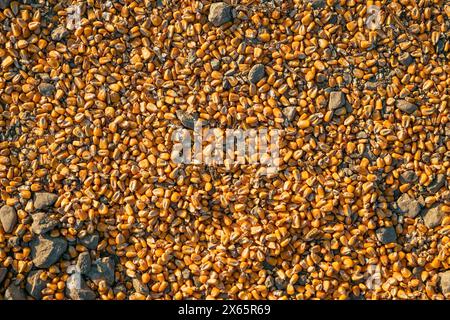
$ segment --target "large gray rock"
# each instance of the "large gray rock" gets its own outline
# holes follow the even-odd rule
[[[96,296],[95,292],[91,289],[88,286],[80,273],[74,273],[67,279],[66,284],[66,294],[70,299],[75,300],[95,300]]]
[[[218,2],[210,5],[210,9],[208,17],[208,19],[214,26],[218,27],[228,22],[232,21],[233,18],[232,13],[232,9],[230,5],[226,3],[222,2]]]
[[[425,225],[429,228],[434,228],[440,225],[445,215],[445,214],[442,209],[440,204],[437,204],[432,207],[425,212],[424,217],[424,221]]]
[[[17,223],[17,215],[16,211],[13,207],[6,205],[4,205],[0,210],[0,221],[5,232],[7,233],[11,233],[14,229]]]
[[[34,209],[37,210],[37,211],[47,209],[53,206],[56,201],[57,201],[58,197],[58,195],[50,193],[44,192],[37,192],[36,194],[35,192]]]
[[[4,294],[6,300],[28,300],[24,291],[20,286],[13,283],[6,289],[5,296]]]
[[[439,283],[443,294],[449,294],[450,292],[450,269],[449,271],[443,272],[439,274]]]
[[[43,212],[39,212],[32,215],[33,222],[31,226],[31,230],[36,234],[38,235],[46,233],[50,231],[56,227],[59,223],[59,221],[55,219],[52,218],[49,213]]]
[[[377,238],[381,243],[386,244],[396,242],[397,238],[396,232],[394,227],[386,227],[384,228],[380,228],[376,230],[376,234]]]
[[[397,201],[397,205],[399,212],[405,216],[410,218],[414,218],[420,213],[421,207],[420,203],[416,200],[412,198],[407,194],[405,192]]]
[[[110,257],[103,257],[105,258],[100,258],[94,261],[92,265],[90,270],[87,275],[94,283],[98,285],[101,280],[103,280],[110,286],[114,284],[115,278],[114,270],[115,266],[114,260]]]
[[[44,271],[42,270],[34,270],[36,271],[32,271],[28,274],[25,288],[30,295],[39,301],[42,297],[42,290],[46,288],[47,284],[49,281],[40,279],[41,275]]]
[[[42,235],[33,239],[30,243],[31,253],[31,257],[33,262],[36,267],[41,268],[48,268],[52,265],[57,262],[62,255],[67,249],[67,241],[62,238],[52,238],[48,236],[42,236]]]

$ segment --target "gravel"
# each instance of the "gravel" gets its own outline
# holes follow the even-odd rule
[[[67,241],[63,238],[53,238],[46,236],[41,235],[33,239],[30,243],[31,253],[31,257],[33,262],[36,267],[41,268],[47,268],[49,267],[59,260],[59,259],[67,249]]]
[[[48,282],[50,281],[43,280],[39,277],[45,272],[42,270],[36,270],[30,272],[27,277],[26,284],[26,289],[29,294],[33,297],[38,300],[42,298],[42,290],[46,288]]]
[[[58,198],[58,195],[50,193],[44,192],[39,192],[35,194],[34,205],[34,209],[38,211],[41,210],[48,209],[54,205]]]
[[[333,110],[332,111],[340,108],[344,106],[346,102],[345,96],[343,92],[335,91],[331,92],[330,91],[330,95],[328,105],[329,110]]]
[[[211,4],[208,19],[214,26],[218,27],[224,24],[233,20],[232,11],[232,7],[228,4],[224,2],[219,2]]]
[[[406,113],[411,114],[415,112],[418,108],[416,105],[405,100],[398,100],[397,103],[397,108],[402,111]]]
[[[399,214],[400,213],[410,218],[414,218],[419,214],[421,210],[421,206],[419,202],[416,200],[412,198],[407,194],[405,192],[397,201],[397,206],[399,210]]]
[[[442,209],[440,204],[436,204],[425,212],[424,215],[424,221],[425,225],[429,228],[434,228],[440,225],[445,215],[445,214]]]
[[[394,228],[392,227],[387,227],[383,228],[380,228],[376,230],[376,234],[377,238],[381,243],[386,244],[396,242],[397,238],[396,232]]]
[[[264,65],[260,64],[255,64],[250,70],[248,74],[248,80],[252,83],[256,83],[263,79],[265,75],[265,70]]]
[[[13,207],[6,205],[4,205],[0,210],[0,221],[4,231],[7,233],[12,233],[13,230],[16,225],[18,220],[16,211]]]

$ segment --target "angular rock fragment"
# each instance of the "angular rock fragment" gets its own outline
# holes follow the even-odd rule
[[[445,175],[443,174],[438,174],[433,180],[427,187],[428,191],[431,193],[435,193],[437,192],[444,186],[445,182]]]
[[[396,232],[394,227],[383,227],[385,228],[380,228],[376,230],[376,234],[377,238],[381,243],[386,244],[396,242],[397,238]]]
[[[14,229],[17,223],[17,215],[16,211],[13,207],[6,205],[4,205],[0,210],[0,222],[2,226],[4,231],[7,233],[11,233]]]
[[[188,129],[189,129],[193,130],[195,127],[195,122],[197,121],[197,117],[182,110],[177,110],[176,113],[178,120],[180,120],[181,124]]]
[[[114,269],[115,265],[114,260],[110,257],[103,257],[105,258],[100,258],[94,261],[92,265],[90,270],[87,275],[95,284],[98,284],[101,280],[105,280],[108,285],[110,286],[114,283],[115,279]]]
[[[91,260],[90,256],[88,252],[81,252],[78,257],[76,266],[78,270],[81,274],[88,274],[89,271],[91,266]]]
[[[440,225],[445,215],[444,211],[442,209],[440,204],[435,205],[426,211],[424,215],[424,221],[425,225],[429,228],[434,228]]]
[[[48,97],[50,96],[54,93],[56,89],[54,85],[47,83],[41,83],[38,87],[39,92],[44,96]]]
[[[297,115],[296,107],[284,107],[282,111],[284,116],[285,116],[288,121],[291,122],[295,119],[296,113]]]
[[[43,210],[52,207],[57,200],[58,199],[58,195],[52,193],[42,192],[38,192],[35,194],[34,205],[35,210]]]
[[[265,70],[264,65],[260,64],[255,64],[250,70],[248,74],[248,80],[252,83],[256,83],[260,81],[265,75]]]
[[[80,273],[73,273],[66,281],[66,288],[65,292],[68,297],[73,300],[95,300],[96,296],[95,292],[91,289],[88,286]]]
[[[409,114],[411,114],[415,112],[418,108],[416,105],[405,100],[398,100],[396,105],[398,109]]]
[[[413,170],[407,170],[400,175],[399,179],[402,184],[409,183],[409,184],[414,183],[418,180],[418,176],[417,175]]]
[[[224,24],[233,20],[232,11],[232,7],[228,4],[224,2],[216,2],[218,3],[213,3],[210,5],[210,9],[208,17],[208,19],[214,26],[218,27]]]
[[[147,294],[150,292],[148,287],[147,284],[142,283],[139,279],[135,278],[132,281],[133,287],[136,292],[146,295]]]
[[[330,93],[329,101],[328,106],[329,110],[333,110],[332,111],[340,108],[344,106],[346,101],[344,92],[334,91]]]
[[[49,281],[41,279],[41,275],[45,272],[42,270],[36,270],[30,272],[27,277],[26,283],[26,287],[25,287],[28,293],[33,297],[38,300],[42,298],[42,290],[46,288],[47,284]]]
[[[414,218],[420,213],[421,207],[420,203],[416,200],[412,198],[407,194],[405,192],[397,201],[397,206],[401,214],[402,214],[410,218]]]
[[[87,248],[91,250],[95,250],[97,247],[99,240],[99,235],[98,233],[94,233],[92,234],[88,234],[82,238],[80,238],[78,239],[78,243],[79,243]]]
[[[67,241],[62,238],[54,238],[47,236],[42,236],[42,235],[33,239],[30,243],[31,253],[31,257],[33,262],[36,267],[41,268],[48,268],[52,265],[57,262],[62,255],[67,249]]]
[[[27,298],[25,292],[20,286],[13,283],[6,289],[4,296],[6,300],[27,300]]]
[[[439,274],[439,284],[443,294],[449,294],[450,292],[450,269],[449,271],[443,272]]]
[[[31,226],[31,228],[32,232],[38,235],[46,233],[50,231],[56,227],[59,223],[59,221],[52,218],[51,218],[49,214],[44,212],[39,212],[32,215],[33,222]]]

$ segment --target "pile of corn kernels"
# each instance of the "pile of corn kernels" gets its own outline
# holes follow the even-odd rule
[[[251,0],[217,2],[208,0],[0,0],[0,299],[89,300],[206,299],[450,299],[450,3],[446,0]],[[179,127],[190,131],[193,118],[212,128],[280,129],[278,172],[260,177],[257,164],[221,165],[175,163],[171,157],[173,147],[172,134]]]

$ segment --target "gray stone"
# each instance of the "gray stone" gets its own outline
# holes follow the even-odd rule
[[[405,100],[398,100],[396,105],[398,109],[409,114],[411,114],[415,112],[418,108],[416,105]]]
[[[43,192],[39,192],[35,194],[34,207],[35,210],[43,210],[52,207],[57,200],[58,199],[58,195],[51,193]]]
[[[90,254],[87,252],[81,252],[78,257],[76,266],[78,270],[81,274],[88,274],[89,271],[91,266],[91,261]]]
[[[73,273],[66,281],[66,288],[65,292],[68,297],[73,300],[95,300],[96,296],[95,292],[88,286],[80,273]]]
[[[41,83],[38,87],[39,92],[44,96],[48,97],[52,95],[55,91],[56,89],[54,85],[47,83],[43,82],[45,83]]]
[[[398,58],[398,60],[402,65],[407,66],[408,66],[413,63],[414,60],[408,52],[403,52]]]
[[[394,227],[383,227],[385,228],[380,228],[376,230],[376,234],[377,238],[381,243],[386,244],[396,242],[397,238],[396,232]]]
[[[99,241],[99,237],[98,233],[92,233],[94,234],[89,234],[83,237],[84,238],[79,238],[78,241],[80,244],[86,247],[91,250],[95,250],[97,247]]]
[[[94,261],[92,265],[90,270],[87,275],[94,283],[98,285],[101,280],[105,280],[110,287],[114,283],[115,279],[114,269],[115,265],[114,260],[110,257],[103,257],[105,258],[100,258]]]
[[[20,286],[13,283],[6,289],[4,296],[6,300],[27,300],[27,298],[25,292]]]
[[[265,70],[264,65],[260,64],[255,64],[250,70],[248,74],[248,80],[252,83],[256,83],[260,81],[265,75]]]
[[[7,268],[0,268],[0,286],[4,280],[6,276],[8,271]]]
[[[31,226],[31,230],[36,234],[40,235],[48,232],[55,228],[59,223],[58,220],[51,218],[49,214],[44,212],[39,212],[32,215],[33,222]]]
[[[5,232],[7,233],[11,233],[14,229],[17,223],[17,215],[16,211],[13,207],[6,205],[4,205],[0,210],[0,221]]]
[[[222,2],[216,2],[218,3],[213,3],[210,5],[210,9],[208,17],[209,22],[211,22],[214,26],[218,27],[224,24],[233,20],[232,12],[232,8],[229,4]]]
[[[431,193],[435,193],[439,191],[445,184],[445,175],[443,174],[438,174],[433,180],[427,187],[428,191]]]
[[[145,295],[150,293],[148,292],[150,292],[148,287],[147,284],[142,283],[139,279],[135,278],[132,281],[133,287],[137,293],[140,293]]]
[[[439,273],[439,284],[441,288],[443,294],[449,294],[450,292],[450,270],[445,272]]]
[[[68,33],[69,34],[68,30],[64,27],[63,26],[59,26],[51,32],[51,37],[53,41],[60,41],[67,37]]]
[[[36,270],[30,272],[27,277],[26,284],[25,288],[30,295],[39,301],[42,297],[42,290],[46,288],[48,282],[50,281],[43,280],[40,278],[41,274],[45,271],[41,270]]]
[[[414,218],[420,213],[421,207],[420,203],[416,200],[412,198],[407,194],[405,192],[397,201],[397,205],[400,213],[410,218]]]
[[[344,93],[339,91],[332,91],[334,92],[330,92],[330,94],[328,106],[329,110],[333,110],[332,111],[340,108],[344,106],[346,101]]]
[[[42,235],[33,239],[30,243],[31,253],[31,257],[33,262],[36,267],[41,268],[48,268],[52,265],[59,260],[59,259],[67,249],[67,241],[62,238],[52,238],[48,236],[42,236]]]
[[[429,228],[434,228],[440,225],[445,215],[445,213],[443,212],[440,204],[435,205],[426,211],[424,215],[424,221],[425,225]]]
[[[418,179],[418,177],[416,173],[412,170],[408,170],[399,175],[401,176],[399,178],[399,179],[402,184],[409,183],[407,184],[415,183]]]

